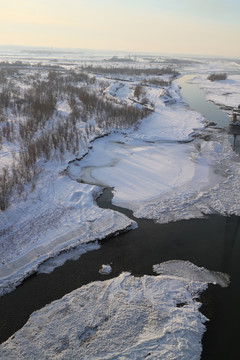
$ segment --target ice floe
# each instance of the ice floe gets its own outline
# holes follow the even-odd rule
[[[200,359],[201,349],[201,339],[205,329],[206,317],[199,312],[201,304],[196,300],[200,293],[207,288],[209,282],[219,283],[219,276],[209,271],[195,266],[187,262],[164,263],[154,267],[166,275],[135,277],[126,272],[115,278],[101,282],[94,282],[84,286],[66,295],[61,299],[56,301],[33,313],[26,324],[10,338],[0,346],[0,358],[4,360],[33,358],[32,359],[111,359],[176,359],[195,360]]]
[[[229,285],[230,279],[228,275],[220,272],[209,271],[203,267],[198,267],[190,262],[189,261],[175,260],[171,260],[166,262],[159,264],[153,266],[153,270],[158,274],[170,276],[173,276],[195,282],[205,282],[210,283],[217,284],[223,287],[227,287]]]
[[[107,275],[111,273],[112,272],[112,268],[111,265],[107,264],[108,265],[103,264],[100,269],[99,272],[101,275]]]

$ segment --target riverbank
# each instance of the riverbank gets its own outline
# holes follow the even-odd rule
[[[211,82],[213,81],[208,80],[206,75],[200,75],[193,78],[192,82],[196,84],[203,90],[205,94],[206,100],[211,102],[217,105],[222,111],[231,116],[232,114],[232,110],[240,105],[240,75],[232,75],[228,75],[226,80],[217,81]]]

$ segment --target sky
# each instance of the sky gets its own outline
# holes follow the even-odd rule
[[[230,56],[240,57],[240,0],[234,0],[20,0],[0,0],[0,45],[13,45],[76,48],[147,52],[164,54],[190,54]]]

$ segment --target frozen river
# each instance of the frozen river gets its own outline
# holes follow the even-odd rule
[[[223,111],[219,110],[217,106],[212,103],[205,100],[205,95],[203,91],[195,84],[190,82],[194,75],[186,75],[182,77],[177,81],[181,88],[181,92],[183,97],[189,105],[190,108],[204,115],[210,122],[215,122],[218,127],[224,128],[228,128],[229,123],[230,119]]]
[[[156,224],[153,220],[141,219],[135,219],[131,211],[114,206],[111,202],[111,192],[109,188],[98,200],[98,206],[106,208],[110,208],[121,212],[137,221],[138,225],[137,229],[102,242],[100,249],[88,252],[75,261],[69,260],[62,266],[55,269],[52,273],[35,275],[26,280],[13,292],[0,298],[1,323],[0,327],[1,341],[6,339],[24,324],[33,311],[77,288],[92,281],[115,277],[123,271],[130,271],[135,275],[153,274],[152,266],[168,260],[188,260],[197,265],[212,270],[225,272],[231,275],[231,283],[228,288],[210,287],[202,296],[204,307],[203,312],[211,320],[207,326],[207,331],[203,341],[203,359],[215,359],[238,358],[238,326],[240,319],[239,303],[240,299],[240,250],[240,234],[239,230],[240,218],[212,215],[204,219],[185,220],[163,224]],[[215,106],[206,102],[202,92],[193,84],[188,84],[186,77],[179,81],[183,95],[191,108],[202,113],[208,120],[213,121],[220,127],[228,127],[229,118]],[[103,277],[98,272],[102,264],[112,264],[112,273]],[[85,171],[86,180],[91,176],[90,171]]]

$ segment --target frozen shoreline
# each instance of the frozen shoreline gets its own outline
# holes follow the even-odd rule
[[[240,103],[240,75],[228,75],[226,80],[217,81],[211,82],[213,81],[208,80],[206,75],[195,76],[191,82],[196,84],[205,92],[206,100],[212,102],[218,106],[221,110],[225,112],[230,116],[233,108],[237,108]]]
[[[240,211],[239,207],[240,197],[238,190],[240,185],[239,178],[239,156],[233,151],[228,134],[212,128],[201,129],[193,141],[188,143],[170,142],[161,141],[161,136],[156,140],[157,133],[155,131],[155,140],[150,141],[151,137],[151,121],[149,118],[150,136],[145,128],[143,139],[141,135],[141,126],[135,134],[113,134],[105,139],[101,139],[95,143],[94,147],[84,159],[71,165],[68,170],[71,177],[88,183],[113,187],[114,191],[113,204],[118,206],[127,208],[133,211],[135,217],[153,219],[161,224],[182,219],[201,218],[208,214],[239,215]],[[191,112],[195,116],[195,112]]]
[[[95,249],[99,246],[96,241],[104,238],[135,227],[136,223],[122,214],[109,210],[100,209],[95,203],[95,197],[99,195],[102,190],[97,187],[78,183],[65,176],[56,176],[52,173],[51,180],[47,177],[45,177],[26,204],[19,203],[4,212],[5,224],[2,235],[0,251],[1,255],[0,274],[0,296],[11,291],[27,277],[37,271],[39,266],[47,260],[56,256],[60,253],[74,249],[83,244],[82,251],[89,249]],[[87,248],[85,244],[92,242],[96,242]],[[16,223],[16,211],[18,214],[18,223]],[[11,242],[12,247],[8,248]]]

